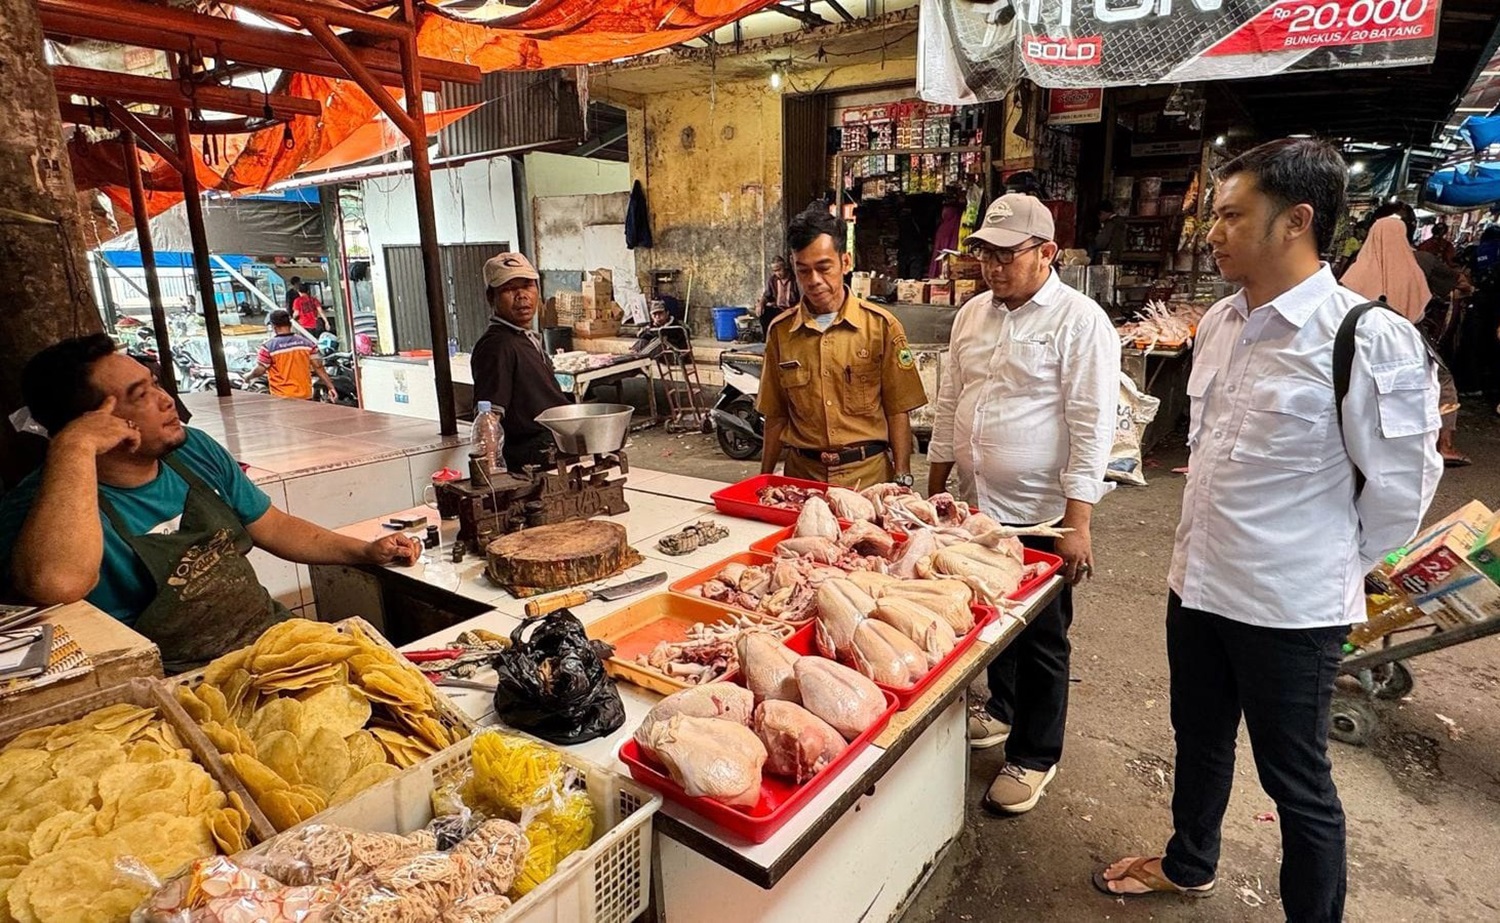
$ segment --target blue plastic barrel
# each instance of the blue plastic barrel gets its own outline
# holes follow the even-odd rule
[[[741,306],[716,306],[711,309],[716,340],[723,342],[733,342],[736,338],[736,329],[735,318],[748,314],[748,308]]]

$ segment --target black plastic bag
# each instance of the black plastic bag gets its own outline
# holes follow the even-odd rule
[[[624,725],[625,709],[613,679],[604,671],[604,660],[614,652],[607,643],[589,639],[580,620],[566,609],[545,616],[524,619],[511,635],[512,647],[497,655],[493,663],[499,677],[494,699],[496,714],[507,725],[560,745],[572,745],[607,735]]]

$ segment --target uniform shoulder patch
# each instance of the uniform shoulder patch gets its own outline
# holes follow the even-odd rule
[[[904,338],[897,350],[897,360],[898,366],[904,369],[909,369],[914,368],[914,357],[912,351],[905,343]]]

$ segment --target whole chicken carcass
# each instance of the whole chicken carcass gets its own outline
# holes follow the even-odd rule
[[[836,542],[840,534],[839,524],[828,504],[821,497],[812,497],[804,505],[796,521],[793,532],[795,538],[821,537]]]
[[[929,669],[925,655],[912,640],[890,625],[872,618],[863,620],[856,626],[850,652],[852,665],[860,673],[881,684],[897,687],[909,687],[925,676]]]
[[[851,669],[833,661],[819,657],[802,657],[793,665],[804,707],[829,724],[849,742],[855,739],[878,720],[887,707],[885,697],[872,681]]]
[[[917,566],[919,561],[937,551],[939,546],[937,535],[932,529],[918,529],[908,533],[907,541],[897,550],[897,556],[890,566],[890,573],[897,577],[910,579],[917,576]]]
[[[825,721],[794,702],[769,700],[757,707],[753,718],[754,730],[768,752],[766,771],[790,778],[798,784],[805,782],[834,761],[847,745],[841,734]]]
[[[753,807],[759,802],[761,790],[761,770],[768,756],[765,746],[755,732],[743,724],[718,718],[697,717],[679,714],[664,723],[655,724],[650,733],[650,750],[667,770],[672,779],[690,796],[710,798],[732,806]]]
[[[926,568],[919,562],[918,571],[924,576],[938,575],[957,578],[967,583],[988,602],[998,605],[1021,585],[1025,569],[1021,561],[1009,553],[971,542],[955,544],[935,552],[927,562]]]
[[[933,526],[938,525],[938,514],[933,504],[916,494],[911,494],[885,498],[884,503],[887,514],[901,522],[909,523],[913,522]]]
[[[929,501],[934,508],[940,525],[960,525],[970,517],[971,513],[968,504],[948,493],[938,493],[930,496]]]
[[[865,592],[874,599],[878,600],[886,588],[902,582],[902,578],[896,575],[865,570],[861,570],[848,573],[847,579]]]
[[[838,543],[845,548],[852,549],[863,555],[889,557],[895,546],[895,540],[892,535],[873,523],[865,521],[856,521],[843,531]]]
[[[865,521],[873,523],[877,515],[874,503],[858,492],[839,487],[830,487],[827,492],[827,499],[830,509],[837,518],[853,522]]]
[[[781,557],[794,558],[804,557],[821,564],[835,564],[846,550],[835,540],[822,536],[802,536],[785,539],[776,545],[776,554]]]
[[[884,589],[880,596],[881,601],[900,598],[914,601],[949,624],[957,637],[966,634],[974,627],[974,617],[971,607],[974,597],[973,591],[965,582],[949,579],[920,579],[901,581]]]
[[[934,667],[952,651],[957,642],[957,636],[949,623],[912,599],[895,596],[879,600],[872,617],[895,628],[912,641],[923,651],[929,667]]]
[[[654,749],[650,742],[654,728],[659,724],[665,724],[675,717],[681,715],[702,718],[722,718],[748,727],[754,709],[754,698],[750,690],[732,683],[719,682],[686,688],[663,699],[650,710],[634,734],[635,740],[649,753]]]
[[[742,677],[757,703],[769,700],[800,701],[793,666],[799,656],[767,631],[746,631],[741,634],[737,643],[737,651]]]
[[[816,646],[825,657],[845,661],[849,659],[856,625],[874,610],[875,602],[869,595],[847,579],[833,579],[823,583],[816,591],[817,622],[814,635]]]

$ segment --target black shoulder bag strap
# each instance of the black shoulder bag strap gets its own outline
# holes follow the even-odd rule
[[[1342,439],[1344,419],[1343,403],[1349,392],[1355,348],[1355,336],[1359,320],[1370,310],[1388,307],[1383,301],[1370,301],[1358,305],[1351,309],[1343,320],[1334,340],[1332,364],[1334,394],[1338,420]],[[1359,497],[1366,482],[1363,472],[1354,464],[1355,498]]]

